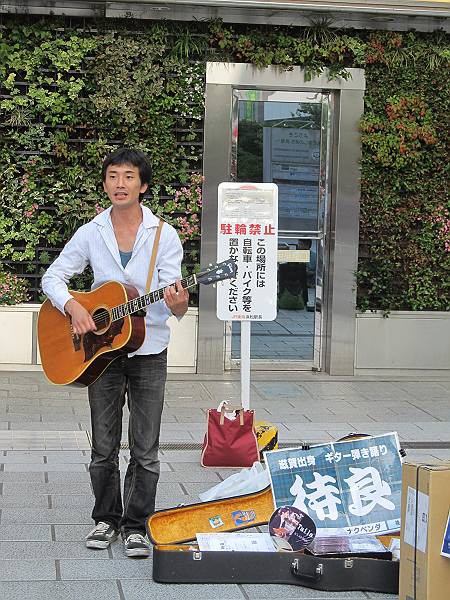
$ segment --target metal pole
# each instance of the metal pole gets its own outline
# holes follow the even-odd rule
[[[244,409],[250,409],[250,359],[251,337],[251,321],[241,321],[241,396],[241,403]]]

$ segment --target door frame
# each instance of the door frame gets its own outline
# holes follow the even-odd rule
[[[332,139],[332,94],[314,91],[261,90],[247,89],[233,87],[232,144],[232,154],[230,176],[232,181],[237,181],[239,125],[239,101],[274,103],[314,104],[320,107],[320,138],[319,143],[320,155],[318,184],[323,193],[319,195],[317,206],[317,225],[315,229],[289,230],[284,229],[279,225],[278,233],[279,241],[284,238],[302,239],[316,242],[315,300],[314,305],[314,317],[312,341],[312,355],[310,359],[287,359],[291,370],[322,370],[322,355],[321,348],[323,327],[326,320],[326,306],[320,301],[324,296],[323,286],[326,270],[325,253],[329,215],[331,188],[331,154],[328,150]],[[240,359],[232,358],[232,326],[226,326],[225,353],[225,370],[235,369],[240,366]],[[286,365],[275,357],[262,359],[252,358],[252,370],[278,370]],[[320,286],[320,297],[316,294]],[[271,178],[263,181],[271,183]]]
[[[261,89],[298,92],[311,91],[333,93],[333,135],[330,146],[332,170],[331,177],[331,206],[328,231],[329,238],[324,257],[329,268],[324,287],[327,318],[322,331],[321,362],[325,371],[331,374],[352,375],[354,369],[356,305],[355,272],[357,268],[359,232],[359,164],[360,154],[359,121],[362,114],[365,85],[364,71],[360,69],[349,69],[349,79],[330,79],[327,69],[319,76],[305,81],[304,70],[295,66],[292,71],[280,71],[276,66],[258,70],[254,65],[235,63],[206,63],[206,94],[204,136],[204,175],[202,227],[201,264],[215,262],[217,253],[217,190],[219,183],[230,180],[232,152],[233,89]],[[216,292],[211,287],[201,286],[199,297],[199,315],[197,373],[223,373],[225,357],[225,324],[216,318]]]

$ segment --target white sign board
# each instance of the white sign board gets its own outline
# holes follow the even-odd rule
[[[276,319],[277,307],[278,187],[271,183],[230,183],[220,183],[218,193],[218,262],[231,258],[237,263],[237,276],[235,280],[227,281],[218,286],[217,301],[217,315],[220,320],[233,321],[270,321]]]

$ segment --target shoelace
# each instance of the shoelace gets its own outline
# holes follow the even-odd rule
[[[126,541],[127,543],[134,542],[145,544],[146,544],[145,538],[140,534],[136,534],[129,534],[131,535],[127,536]]]
[[[110,525],[107,523],[103,522],[99,522],[95,527],[89,534],[90,535],[100,533],[104,533],[109,529]]]

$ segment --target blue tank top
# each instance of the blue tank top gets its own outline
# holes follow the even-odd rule
[[[132,256],[132,251],[128,252],[123,252],[119,250],[121,262],[124,269]]]

